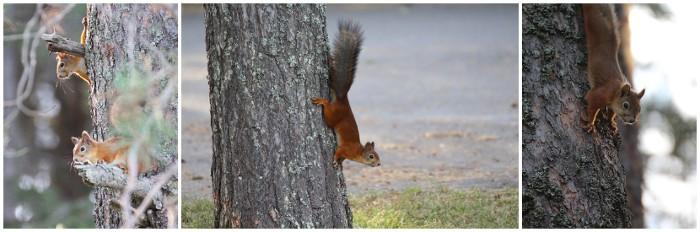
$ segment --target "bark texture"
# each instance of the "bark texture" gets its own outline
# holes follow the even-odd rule
[[[522,174],[523,188],[523,226],[527,228],[538,227],[550,228],[583,227],[631,227],[631,215],[625,188],[625,175],[622,164],[620,150],[622,146],[620,136],[613,133],[608,119],[601,116],[596,124],[598,133],[594,135],[588,134],[583,128],[580,116],[585,115],[586,104],[584,97],[590,87],[586,78],[587,52],[581,5],[541,4],[524,4],[522,13],[523,99],[522,118],[523,142]]]
[[[336,146],[333,133],[323,121],[320,107],[311,104],[311,97],[329,97],[327,57],[328,53],[326,28],[325,5],[262,5],[244,4],[240,5],[205,5],[206,40],[213,138],[213,160],[211,172],[215,210],[214,227],[305,228],[351,227],[352,218],[346,195],[346,189],[342,172],[332,167],[332,157]]]
[[[90,104],[93,127],[92,135],[99,139],[111,138],[111,126],[108,111],[116,95],[114,81],[120,70],[129,67],[136,67],[146,72],[156,73],[162,70],[165,65],[177,65],[177,6],[134,4],[87,4],[88,29],[85,56],[89,75],[93,82],[90,91]],[[111,201],[120,197],[120,189],[105,184],[125,179],[122,172],[105,172],[82,177],[95,185],[94,197],[95,201],[94,215],[96,228],[117,228],[123,226],[124,220],[121,209]],[[158,207],[158,201],[146,213],[146,220],[141,222],[140,227],[163,228],[168,225],[166,207]],[[167,100],[164,113],[173,127],[177,129],[177,95]],[[160,144],[166,148],[159,159],[174,161],[177,156],[176,141],[170,141],[169,144]],[[156,87],[162,89],[169,80],[178,80],[175,72],[159,76],[163,85]],[[169,185],[162,190],[164,194],[173,195],[177,193],[176,186]],[[153,182],[153,180],[143,180],[151,177],[141,176],[139,182]],[[137,199],[131,201],[139,203]]]

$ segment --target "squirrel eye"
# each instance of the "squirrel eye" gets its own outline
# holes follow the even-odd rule
[[[374,159],[374,155],[369,155],[369,159]]]
[[[80,152],[85,152],[86,150],[85,146],[81,146],[80,148]]]
[[[629,109],[629,103],[628,102],[624,102],[623,104],[623,108],[625,109]]]
[[[59,67],[62,68],[63,68],[65,64],[62,62],[60,64],[59,62]]]

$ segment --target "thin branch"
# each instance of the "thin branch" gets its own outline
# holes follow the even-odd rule
[[[73,41],[55,33],[55,31],[50,34],[43,34],[40,36],[42,40],[45,40],[48,44],[47,49],[51,52],[58,52],[67,53],[75,56],[84,57],[85,53],[85,48],[79,42]]]
[[[171,164],[166,171],[154,178],[157,180],[152,189],[148,193],[139,206],[132,217],[128,217],[124,225],[125,228],[131,228],[135,226],[137,219],[141,217],[150,203],[154,198],[158,199],[162,198],[160,188],[168,183],[171,179],[171,177],[176,175],[178,168],[176,164]]]
[[[21,51],[21,61],[23,68],[22,74],[17,86],[15,102],[16,109],[27,115],[37,117],[48,117],[52,116],[51,112],[58,107],[54,106],[46,111],[42,112],[28,108],[24,103],[30,96],[34,89],[36,65],[36,52],[39,42],[39,37],[33,36],[36,34],[41,34],[45,32],[49,26],[52,26],[72,10],[75,4],[70,4],[57,15],[49,20],[45,25],[41,25],[36,32],[32,33],[31,30],[36,26],[39,21],[43,7],[43,4],[38,4],[35,12],[33,16],[28,22],[23,33],[23,37]]]

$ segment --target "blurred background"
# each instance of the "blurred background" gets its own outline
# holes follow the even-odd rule
[[[629,18],[631,33],[631,50],[635,61],[634,78],[636,90],[646,89],[645,95],[642,99],[642,107],[638,149],[642,155],[643,177],[641,181],[643,217],[645,226],[649,228],[695,228],[697,213],[697,138],[698,90],[697,58],[696,54],[700,53],[700,37],[696,28],[700,18],[697,5],[687,4],[669,4],[665,5],[633,5],[630,11]]]
[[[37,38],[37,34],[55,32],[78,42],[82,28],[81,20],[86,12],[86,6],[82,4],[71,5],[59,4],[5,4],[3,10],[4,16],[3,85],[4,97],[3,116],[4,120],[3,129],[4,142],[3,147],[3,183],[4,187],[3,202],[4,228],[20,228],[93,227],[92,206],[89,197],[90,188],[84,184],[70,165],[73,145],[70,138],[79,135],[82,130],[89,130],[88,86],[77,77],[62,81],[56,79],[56,68],[55,55],[49,55],[44,41]],[[19,105],[17,99],[23,99]]]

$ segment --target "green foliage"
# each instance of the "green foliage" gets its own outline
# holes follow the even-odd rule
[[[182,206],[182,228],[212,228],[214,224],[214,207],[213,203],[211,199],[185,199]]]
[[[373,192],[358,196],[350,196],[350,203],[353,214],[353,226],[359,228],[518,228],[518,190],[514,188],[495,190],[474,189],[470,190],[452,190],[445,188],[427,191],[416,188],[410,188],[402,191]],[[209,228],[213,227],[214,205],[210,199],[192,199],[184,201],[182,208],[182,228]]]
[[[355,227],[362,228],[517,228],[518,206],[518,196],[517,189],[491,190],[482,190],[478,189],[462,191],[443,188],[433,191],[425,191],[418,188],[410,188],[400,192],[376,192],[357,197],[351,197],[350,202],[353,213]]]
[[[153,79],[148,77],[149,74],[143,71],[135,65],[128,65],[118,71],[113,83],[116,90],[110,114],[115,135],[124,138],[124,143],[129,143],[138,137],[144,139],[143,144],[155,145],[154,149],[158,151],[169,151],[165,149],[173,149],[172,142],[176,140],[177,131],[164,116],[164,112],[153,108],[159,97],[161,86]]]

